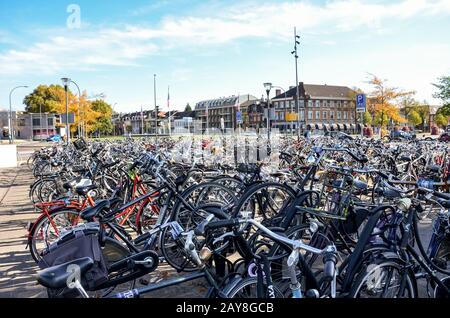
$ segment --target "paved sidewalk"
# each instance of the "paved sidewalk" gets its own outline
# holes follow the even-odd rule
[[[28,193],[30,182],[32,178],[31,172],[28,169],[24,168],[4,169],[0,170],[0,297],[24,297],[28,298],[45,297],[46,293],[45,289],[35,283],[34,275],[38,269],[28,250],[25,250],[27,234],[26,226],[28,221],[33,221],[37,216],[31,203],[28,198]]]

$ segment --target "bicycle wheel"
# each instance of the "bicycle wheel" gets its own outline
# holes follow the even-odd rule
[[[225,210],[235,204],[236,199],[232,191],[219,184],[211,183],[207,183],[193,186],[188,189],[181,195],[183,200],[179,199],[175,205],[170,218],[171,221],[177,221],[186,232],[194,228],[199,224],[210,214],[207,209],[201,208],[209,205],[213,205],[221,207]],[[189,271],[197,270],[197,265],[190,260],[189,255],[185,252],[184,247],[185,242],[183,237],[174,238],[171,233],[169,228],[165,228],[160,235],[160,249],[166,261],[173,267],[178,270]],[[201,247],[196,246],[197,250]],[[189,206],[183,202],[189,203]]]
[[[49,216],[42,215],[33,225],[29,233],[28,240],[28,246],[29,246],[31,255],[37,264],[41,258],[41,254],[45,248],[49,246],[59,238],[61,232],[69,230],[74,227],[86,222],[79,217],[80,211],[65,209],[49,213]]]
[[[400,259],[396,258],[387,259],[381,258],[367,264],[356,277],[349,295],[350,298],[413,298],[417,296],[414,274],[410,270],[405,270],[404,265]],[[402,283],[404,285],[403,292],[400,291]]]
[[[224,290],[224,294],[225,294],[227,298],[231,298],[242,299],[250,298],[251,299],[258,298],[257,290],[258,284],[256,277],[249,277],[243,279],[238,283],[234,286],[229,287],[225,286]],[[275,298],[285,298],[283,293],[275,286],[273,286]]]
[[[251,216],[256,220],[260,222],[269,221],[282,214],[284,210],[295,197],[295,191],[290,187],[284,184],[270,182],[268,183],[258,184],[250,188],[242,195],[233,212],[233,217],[237,217],[247,215],[247,217]],[[272,226],[276,226],[276,224],[271,224]]]
[[[430,261],[437,267],[441,269],[444,274],[450,275],[450,243],[448,239],[443,239],[439,244],[432,256],[431,254],[429,257]]]
[[[274,242],[259,231],[251,236],[248,241],[252,249],[255,254],[261,251],[267,251],[267,254],[270,261],[271,275],[274,286],[287,297],[291,297],[291,291],[290,286],[291,280],[287,272],[287,260],[291,252],[289,248]],[[302,242],[311,246],[311,238],[313,234],[311,232],[308,224],[303,224],[301,225],[293,226],[282,235],[290,239],[303,241]],[[301,267],[297,264],[295,271],[298,280],[301,284],[302,288],[305,288],[304,277]],[[306,266],[311,266],[314,260],[312,258],[313,254],[305,252],[301,254],[305,262]],[[276,233],[278,228],[274,228],[273,231]],[[302,292],[304,293],[307,291],[303,289]]]
[[[241,181],[233,177],[229,176],[220,176],[212,179],[211,182],[217,183],[223,185],[228,188],[232,190],[237,198],[239,198],[244,192],[246,188],[245,184]]]

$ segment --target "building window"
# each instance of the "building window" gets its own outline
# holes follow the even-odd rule
[[[53,126],[54,124],[54,118],[48,118],[47,121],[48,122],[48,126]]]
[[[330,107],[334,107],[334,101],[330,101]]]
[[[316,119],[320,119],[320,111],[316,111],[316,115],[315,113]]]
[[[327,106],[327,101],[323,100],[322,103],[322,107],[326,108]]]
[[[303,99],[299,101],[300,108],[301,107],[305,107],[305,102]]]
[[[315,107],[318,108],[320,107],[320,102],[321,101],[317,100],[315,102]]]
[[[337,113],[337,120],[340,120],[341,118],[341,113],[339,110]]]
[[[341,106],[341,101],[337,101],[337,107],[340,108]]]
[[[348,107],[348,102],[346,101],[344,101],[344,106],[345,108]]]
[[[334,111],[330,111],[330,119],[332,119],[333,121],[334,117]]]
[[[322,117],[325,121],[327,118],[327,111],[323,111],[322,116]]]
[[[280,112],[280,120],[284,120],[285,118],[285,113],[284,112]]]
[[[311,100],[308,101],[308,106],[309,108],[313,107],[313,101]]]
[[[348,116],[348,114],[345,110],[343,116],[344,114],[344,120],[347,120]]]
[[[313,111],[308,111],[308,119],[310,120],[314,119],[312,118],[313,116]]]
[[[300,119],[303,120],[304,120],[305,116],[304,110],[301,110],[300,113]]]
[[[18,126],[24,127],[26,124],[26,120],[23,118],[19,118],[18,122]]]
[[[33,118],[33,126],[40,126],[40,118]]]

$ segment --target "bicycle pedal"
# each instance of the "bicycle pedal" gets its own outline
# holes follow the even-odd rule
[[[149,280],[143,278],[142,277],[139,281],[140,284],[144,286],[148,286],[150,282],[149,281]]]

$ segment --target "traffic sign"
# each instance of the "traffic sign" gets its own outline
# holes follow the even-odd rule
[[[238,123],[242,123],[242,114],[239,110],[237,113],[236,111],[236,120]]]
[[[288,122],[298,121],[297,120],[297,113],[293,113],[287,112],[285,116],[285,120]]]
[[[356,112],[360,113],[364,113],[366,110],[366,95],[364,94],[358,94],[356,97]]]
[[[76,114],[72,113],[67,114],[70,116],[68,116],[69,120],[68,123],[70,124],[74,124],[75,122],[75,115]],[[60,114],[61,122],[63,124],[67,123],[66,122],[66,114],[64,113],[65,114]]]

